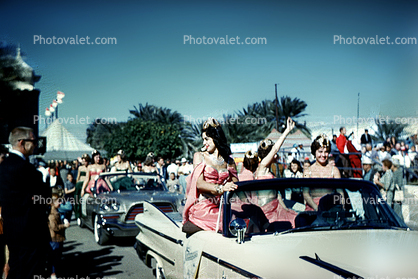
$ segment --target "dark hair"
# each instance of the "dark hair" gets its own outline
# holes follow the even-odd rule
[[[382,162],[382,164],[388,168],[389,169],[391,169],[392,165],[392,162],[388,159],[384,159]]]
[[[86,162],[90,163],[91,159],[90,156],[86,153],[82,155],[81,159],[85,159]]]
[[[154,161],[153,162],[153,157],[149,156],[147,156],[144,162],[145,167],[146,166],[150,166],[153,165]]]
[[[321,135],[317,136],[311,145],[311,154],[315,157],[316,152],[319,148],[324,147],[329,153],[331,150],[331,145],[329,140],[324,133]]]
[[[211,137],[215,145],[218,150],[220,156],[228,163],[229,161],[230,156],[232,153],[228,144],[227,141],[226,137],[222,128],[218,121],[217,122],[214,118],[210,118],[203,123],[202,134],[206,132],[206,136]]]
[[[261,141],[258,147],[258,155],[261,160],[265,158],[268,155],[272,148],[274,144],[274,142],[273,141],[269,139],[264,139],[266,140]]]
[[[256,170],[258,166],[259,161],[258,154],[250,150],[245,153],[243,161],[243,166],[247,169],[254,173]]]
[[[295,172],[302,172],[302,168],[299,160],[298,160],[294,158],[290,163],[289,166],[290,171],[292,171],[291,166],[292,163],[297,165],[297,171]]]
[[[340,131],[341,134],[342,130],[346,127],[340,127],[339,131]]]

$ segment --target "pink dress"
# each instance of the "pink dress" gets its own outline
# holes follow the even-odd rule
[[[91,192],[91,188],[94,187],[95,182],[96,180],[96,176],[98,176],[104,171],[101,169],[92,169],[90,172],[90,180],[87,186],[85,191],[90,194],[94,194]],[[101,180],[102,181],[98,181],[96,191],[96,193],[107,192],[105,191],[110,191],[109,187],[107,186],[105,182]]]
[[[292,210],[288,211],[283,208],[276,197],[272,200],[265,204],[259,204],[265,215],[269,221],[271,223],[277,221],[287,221],[291,223],[292,227],[296,227],[294,222],[295,218],[298,214]],[[255,179],[259,180],[266,179],[271,179],[275,178],[273,174],[270,174],[266,175],[260,176]],[[260,201],[260,197],[258,197],[259,202]],[[267,190],[265,191],[269,191],[271,190]]]
[[[238,180],[241,181],[245,181],[254,180],[255,178],[254,179],[254,174],[249,170],[245,168],[243,168],[243,170],[238,176]]]
[[[305,177],[308,178],[333,178],[334,176],[334,168],[332,168],[331,174],[326,176],[313,176],[312,173],[310,166],[309,169],[309,176]],[[318,207],[319,203],[319,202],[322,197],[322,196],[320,197],[316,197],[312,198],[313,201]],[[306,211],[314,211],[314,210],[311,206],[306,203],[305,210]]]
[[[197,188],[197,181],[201,174],[203,173],[204,180],[211,183],[222,184],[226,182],[232,181],[232,177],[237,177],[237,173],[235,169],[231,167],[228,167],[227,171],[219,173],[216,169],[202,162],[194,169],[189,178],[187,187],[188,191],[186,204],[183,213],[183,224],[188,221],[205,230],[216,231],[216,223],[218,219],[220,196],[215,196],[206,193],[202,194]]]

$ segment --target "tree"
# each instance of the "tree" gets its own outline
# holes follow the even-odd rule
[[[386,121],[380,121],[379,119],[375,119],[376,129],[372,129],[376,132],[374,133],[376,134],[372,135],[372,139],[377,142],[385,142],[388,137],[394,136],[398,139],[402,136],[403,130],[408,126],[405,124],[400,124],[394,123],[396,122],[392,120]]]
[[[198,127],[194,124],[185,121],[183,116],[179,113],[170,109],[147,104],[146,102],[145,106],[139,104],[138,108],[134,106],[135,110],[130,110],[130,113],[134,116],[132,119],[138,118],[144,121],[149,121],[152,123],[156,123],[170,125],[177,128],[179,132],[181,142],[183,149],[181,156],[189,159],[193,158],[194,152],[199,149],[199,144],[201,147],[200,131]]]

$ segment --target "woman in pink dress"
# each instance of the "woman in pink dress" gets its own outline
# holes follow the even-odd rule
[[[296,213],[286,207],[280,194],[273,190],[258,191],[257,203],[263,211],[270,223],[277,221],[289,221],[294,227],[294,218],[296,217]],[[258,154],[261,161],[255,173],[255,179],[271,179],[275,177],[270,171],[270,166],[275,159],[279,150],[287,136],[295,126],[294,121],[289,117],[287,120],[287,127],[275,144],[269,139],[263,140],[260,144],[258,150]]]
[[[326,135],[322,134],[317,137],[311,144],[311,152],[317,161],[309,167],[304,169],[304,178],[342,178],[339,171],[335,164],[329,164],[329,154],[331,150],[331,145],[329,140]],[[303,196],[305,200],[306,204],[306,211],[317,211],[319,203],[320,198],[327,194],[332,193],[332,189],[315,189],[303,188]]]
[[[195,153],[193,162],[195,167],[188,179],[187,188],[187,199],[183,214],[183,231],[189,234],[189,235],[200,230],[206,230],[215,231],[217,227],[222,228],[217,224],[219,212],[220,196],[226,191],[234,191],[238,186],[233,183],[238,181],[236,168],[234,160],[230,157],[231,152],[224,133],[221,126],[218,121],[213,118],[210,118],[203,123],[202,135],[204,147],[202,152]]]
[[[93,195],[91,188],[94,186],[96,179],[100,174],[100,173],[105,172],[105,166],[102,162],[100,151],[94,150],[92,154],[92,157],[93,163],[88,166],[87,169],[86,174],[86,178],[84,181],[81,192],[81,197],[82,197],[87,193],[91,195]],[[111,190],[107,188],[106,190]],[[99,184],[98,187],[100,186]]]
[[[245,153],[243,161],[243,169],[241,173],[238,176],[239,181],[243,181],[254,180],[254,173],[256,170],[258,166],[259,162],[258,154],[250,150]]]

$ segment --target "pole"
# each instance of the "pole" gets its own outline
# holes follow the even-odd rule
[[[359,134],[358,127],[359,129],[359,123],[358,125],[359,121],[359,112],[360,96],[360,91],[358,94],[358,98],[357,113],[357,138]]]
[[[275,84],[275,105],[276,121],[276,130],[279,131],[278,126],[278,104],[277,89],[277,84]]]

